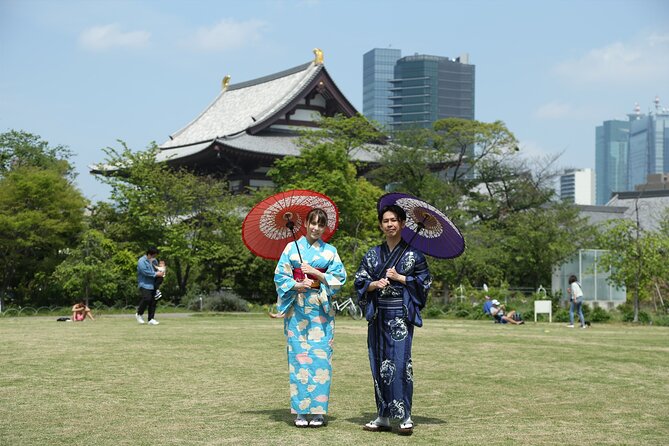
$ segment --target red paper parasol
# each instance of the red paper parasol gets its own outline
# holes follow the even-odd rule
[[[320,208],[324,210],[328,218],[328,224],[322,237],[323,242],[329,240],[337,230],[339,219],[338,211],[334,202],[328,196],[309,190],[290,190],[270,196],[259,203],[247,215],[242,226],[242,237],[244,243],[250,251],[256,255],[267,259],[278,260],[287,243],[306,234],[306,216],[313,208]]]

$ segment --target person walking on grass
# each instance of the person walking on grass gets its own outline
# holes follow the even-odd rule
[[[570,296],[570,304],[569,317],[570,319],[568,327],[570,328],[574,328],[574,311],[576,307],[578,314],[580,323],[582,329],[586,328],[584,316],[582,311],[583,297],[583,292],[581,287],[578,281],[577,276],[571,275],[568,281],[569,282],[568,293]]]
[[[155,281],[156,277],[164,277],[164,272],[155,270],[153,263],[155,258],[159,253],[158,249],[154,247],[147,248],[146,254],[139,258],[137,268],[138,285],[140,294],[140,300],[135,317],[139,324],[145,324],[143,317],[144,311],[148,309],[148,324],[153,325],[158,325],[159,323],[155,318],[156,301],[155,296]]]

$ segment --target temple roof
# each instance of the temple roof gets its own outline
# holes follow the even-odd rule
[[[228,88],[221,91],[213,102],[196,118],[182,129],[173,134],[170,139],[161,145],[161,149],[165,149],[184,146],[205,141],[212,141],[219,137],[231,136],[262,124],[295,99],[312,80],[324,69],[323,65],[317,65],[311,62],[278,73],[238,84],[231,84]]]
[[[195,119],[173,134],[161,146],[155,160],[175,165],[189,165],[207,160],[221,151],[231,151],[244,155],[268,159],[300,154],[297,144],[300,129],[305,130],[317,126],[317,120],[323,116],[334,116],[337,112],[349,117],[359,113],[337,87],[318,56],[314,61],[266,76],[236,84],[228,84],[229,78],[224,79],[222,89],[215,99]],[[373,146],[351,153],[353,159],[365,162],[374,161]],[[109,166],[90,166],[93,173],[109,172]]]

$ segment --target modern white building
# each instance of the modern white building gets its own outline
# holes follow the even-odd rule
[[[564,174],[560,176],[560,200],[581,205],[591,205],[595,204],[595,177],[593,169],[589,168],[583,169],[566,169]]]

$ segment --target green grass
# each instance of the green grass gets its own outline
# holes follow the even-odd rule
[[[241,315],[179,317],[163,315],[161,326],[139,326],[131,316],[101,316],[96,322],[61,323],[50,317],[1,318],[0,328],[0,445],[161,445],[340,444],[571,445],[665,444],[669,435],[669,328],[604,325],[585,330],[565,328],[564,324],[530,323],[521,327],[500,326],[486,321],[427,320],[424,328],[416,330],[414,342],[414,370],[416,382],[413,412],[416,427],[413,437],[400,437],[395,433],[367,433],[360,426],[374,417],[375,408],[366,350],[366,323],[338,318],[335,341],[334,374],[328,427],[321,429],[294,429],[289,411],[287,367],[282,322],[253,314]]]

